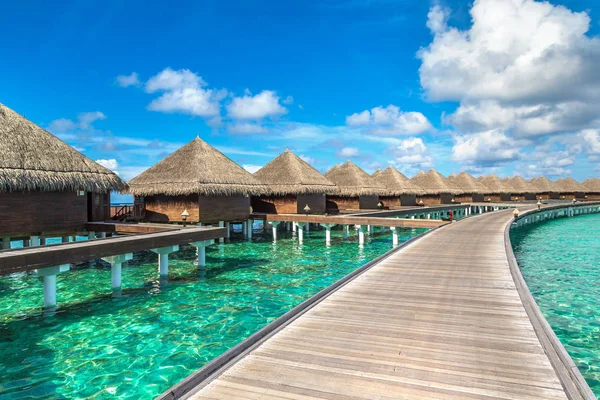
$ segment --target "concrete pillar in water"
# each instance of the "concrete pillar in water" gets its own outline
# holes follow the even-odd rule
[[[225,223],[226,233],[226,238],[229,239],[230,239],[230,223],[228,222]]]
[[[10,249],[11,247],[11,241],[10,237],[4,237],[6,238],[2,238],[2,249]]]
[[[371,225],[367,225],[367,234],[371,235],[372,233],[372,227]]]
[[[225,222],[223,221],[219,221],[218,223],[218,227],[222,227],[221,228],[225,227]],[[219,238],[219,242],[222,243],[224,243],[225,238],[224,237],[220,237],[222,238]]]
[[[306,223],[306,231],[307,233],[310,232],[310,223]]]
[[[214,240],[206,240],[204,241],[192,242],[191,245],[197,248],[198,258],[198,267],[202,269],[206,268],[206,252],[205,248],[210,245],[214,244]]]
[[[355,228],[357,231],[359,239],[359,245],[364,245],[365,237],[364,226],[360,225],[355,225]]]
[[[298,240],[301,245],[303,242],[303,231],[304,227],[306,224],[306,222],[296,222],[293,224],[295,224],[298,235]]]
[[[97,234],[97,238],[102,239],[102,238],[106,238],[106,232],[98,232]]]
[[[391,231],[392,231],[393,241],[393,245],[394,247],[398,246],[399,241],[398,239],[398,235],[397,228],[395,227],[390,227]]]
[[[30,246],[39,246],[40,244],[40,237],[38,236],[31,236],[30,239]]]
[[[347,239],[349,235],[349,225],[344,225],[343,228],[343,235],[344,239]]]
[[[71,236],[63,236],[61,241],[63,242],[61,243],[68,243],[72,241]]]
[[[253,229],[253,225],[254,221],[255,220],[249,219],[247,223],[247,238],[250,240],[252,240]]]
[[[102,259],[110,264],[111,264],[111,286],[113,290],[119,290],[122,285],[122,266],[123,262],[133,260],[133,253],[125,253],[127,254],[116,255],[104,257]]]
[[[276,241],[277,239],[277,228],[281,222],[282,221],[272,221],[271,223],[272,225],[273,241]]]
[[[320,224],[325,228],[326,232],[326,244],[328,244],[328,246],[331,242],[331,228],[335,226],[337,224]]]
[[[158,268],[160,276],[168,276],[168,266],[169,268],[168,259],[168,255],[179,250],[179,245],[174,245],[172,246],[168,246],[160,248],[151,249],[152,252],[158,254]]]
[[[60,273],[68,271],[70,267],[69,263],[57,266],[44,268],[35,270],[35,275],[43,277],[44,285],[44,308],[48,308],[56,306],[56,275]]]
[[[91,231],[89,232],[88,233],[87,238],[88,240],[92,240],[96,238],[95,232]]]
[[[296,223],[294,222],[292,222],[292,231],[295,233],[297,230]]]

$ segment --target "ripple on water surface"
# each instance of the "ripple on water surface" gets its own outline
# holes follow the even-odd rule
[[[562,343],[577,365],[596,396],[600,396],[600,214],[578,216],[571,218],[562,218],[511,230],[511,239],[516,258],[529,288],[545,317]]]
[[[344,242],[339,231],[333,231],[332,246],[324,246],[324,231],[311,231],[301,248],[288,234],[281,234],[277,244],[257,232],[252,243],[232,237],[234,242],[207,248],[207,270],[202,274],[194,264],[195,248],[186,246],[170,257],[169,283],[159,281],[155,253],[141,252],[123,268],[123,292],[115,297],[110,289],[110,267],[103,262],[75,267],[69,272],[58,276],[58,311],[53,317],[39,314],[43,291],[41,280],[28,272],[0,278],[0,399],[37,398],[152,398],[320,290],[391,248],[391,233],[379,234],[359,250],[355,236]],[[404,241],[426,230],[420,228],[402,230],[400,240]]]

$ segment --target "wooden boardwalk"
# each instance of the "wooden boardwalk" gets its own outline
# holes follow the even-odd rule
[[[567,399],[559,380],[535,333],[513,282],[504,245],[504,229],[513,214],[510,209],[467,219],[435,231],[385,259],[335,292],[272,336],[194,394],[197,399],[434,399]]]

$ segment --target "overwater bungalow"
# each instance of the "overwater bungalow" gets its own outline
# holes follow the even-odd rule
[[[455,200],[455,196],[463,194],[463,191],[434,169],[431,169],[426,172],[421,171],[411,179],[412,182],[424,190],[425,194],[417,196],[417,203],[425,205],[450,204]]]
[[[136,197],[136,202],[143,205],[141,219],[151,222],[181,222],[184,209],[189,213],[187,222],[213,224],[219,222],[246,220],[250,214],[250,196],[258,196],[268,194],[268,189],[248,172],[216,149],[198,137],[139,175],[129,182],[129,192]]]
[[[385,188],[385,194],[380,197],[380,201],[384,207],[413,206],[417,205],[416,199],[418,195],[425,195],[425,191],[400,172],[391,166],[390,166],[383,171],[379,170],[372,175],[379,184]]]
[[[377,209],[379,202],[379,196],[385,193],[385,189],[373,178],[363,170],[350,161],[348,161],[339,166],[335,166],[325,173],[325,177],[336,185],[339,191],[338,194],[327,196],[327,212],[333,212],[348,209]]]
[[[487,176],[481,176],[477,179],[489,189],[488,193],[484,193],[484,197],[486,201],[490,201],[494,202],[501,201],[511,201],[513,192],[517,193],[517,190],[494,174],[491,174]]]
[[[318,171],[288,149],[254,174],[256,179],[268,187],[270,195],[252,197],[252,206],[254,211],[259,212],[281,214],[293,214],[304,213],[321,214],[326,212],[326,196],[338,193],[336,185],[327,179]]]
[[[546,200],[551,199],[559,199],[560,188],[557,187],[555,183],[551,181],[547,178],[543,176],[534,178],[529,181],[537,190],[536,195],[538,199]]]
[[[535,186],[520,176],[517,175],[511,178],[505,178],[505,182],[509,183],[515,190],[516,195],[517,193],[518,200],[536,200],[536,194],[537,190]]]
[[[560,191],[559,195],[561,199],[575,199],[584,200],[588,189],[582,184],[570,177],[557,179],[555,182]]]
[[[582,185],[586,187],[587,191],[586,192],[586,198],[589,200],[600,200],[600,178],[591,178],[584,181],[583,181]]]
[[[374,178],[377,178],[383,171],[379,168],[372,174],[370,175]]]
[[[448,176],[448,180],[463,191],[464,193],[455,197],[455,201],[460,202],[484,202],[484,193],[488,192],[489,190],[484,184],[465,171],[458,174],[452,174]]]
[[[46,236],[70,236],[83,231],[87,222],[110,220],[110,192],[125,190],[127,186],[116,174],[85,156],[50,133],[4,105],[0,103],[0,213],[1,217],[0,232],[4,248],[10,247],[10,238],[23,238],[28,241],[33,236],[38,243]]]

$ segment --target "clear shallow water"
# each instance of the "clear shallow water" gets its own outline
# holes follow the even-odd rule
[[[545,317],[596,395],[600,398],[600,214],[579,215],[572,218],[562,218],[511,230],[511,239],[516,258],[528,286]]]
[[[157,255],[149,252],[138,253],[123,268],[123,289],[120,296],[115,296],[110,289],[110,266],[102,262],[72,266],[70,272],[57,275],[59,311],[53,316],[41,314],[43,290],[42,279],[26,273],[0,277],[0,399],[41,398],[122,398],[133,399],[152,398],[320,290],[392,248],[391,232],[375,233],[362,248],[358,247],[356,234],[344,242],[341,230],[332,231],[332,246],[324,244],[324,231],[311,231],[301,247],[288,234],[279,232],[277,245],[272,243],[270,234],[261,235],[256,229],[253,242],[249,243],[234,234],[232,243],[214,245],[207,248],[207,269],[201,273],[195,264],[195,248],[188,246],[171,255],[168,284],[160,281],[157,269]],[[401,243],[426,229],[399,230]]]

